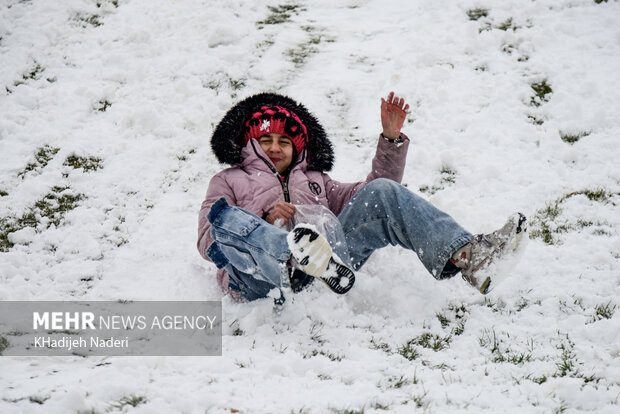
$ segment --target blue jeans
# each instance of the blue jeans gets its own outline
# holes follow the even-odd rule
[[[437,279],[445,279],[453,276],[460,271],[448,261],[454,252],[471,240],[472,235],[466,231],[449,216],[396,182],[385,179],[376,179],[357,192],[338,217],[344,232],[352,267],[356,270],[362,267],[374,251],[389,244],[398,245],[415,252],[427,270]],[[240,292],[248,301],[266,297],[270,289],[288,286],[288,269],[287,262],[291,255],[286,239],[287,232],[238,207],[229,206],[223,197],[213,205],[207,217],[212,225],[212,234],[214,241],[207,250],[207,254],[219,268],[225,268],[229,276],[229,287]]]

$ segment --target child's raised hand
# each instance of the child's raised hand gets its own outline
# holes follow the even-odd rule
[[[409,104],[405,104],[405,100],[394,95],[394,91],[391,91],[386,100],[381,97],[381,119],[383,130],[383,136],[392,140],[397,139],[400,135],[400,131],[406,118],[406,112],[409,108]]]
[[[271,224],[274,224],[276,220],[282,220],[283,225],[291,219],[295,213],[296,209],[294,205],[283,201],[278,201],[273,208],[265,218],[265,222],[266,221]]]

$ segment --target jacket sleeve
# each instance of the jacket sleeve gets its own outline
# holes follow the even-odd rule
[[[236,198],[232,189],[226,181],[223,176],[218,174],[213,177],[210,182],[207,191],[205,199],[202,203],[199,215],[198,226],[198,238],[197,247],[200,254],[205,259],[210,261],[210,259],[205,253],[207,249],[213,241],[210,234],[211,224],[207,219],[207,216],[213,204],[222,197],[225,197],[229,205],[236,205]]]
[[[357,191],[358,191],[371,181],[378,178],[386,178],[400,183],[403,177],[409,143],[409,139],[403,132],[400,135],[402,142],[389,141],[381,136],[379,138],[375,155],[372,162],[372,169],[365,181],[354,183],[342,183],[332,179],[329,175],[324,174],[324,181],[330,210],[337,216]]]

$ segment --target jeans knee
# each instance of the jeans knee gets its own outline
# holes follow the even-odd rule
[[[377,178],[370,182],[366,186],[368,190],[377,192],[382,193],[392,193],[396,191],[403,186],[392,180],[385,178]]]

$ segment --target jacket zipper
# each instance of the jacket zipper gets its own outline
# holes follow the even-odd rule
[[[288,187],[288,181],[290,174],[290,173],[286,176],[285,181],[280,180],[282,187],[284,195],[285,202],[290,203],[290,197]]]
[[[290,196],[288,188],[288,180],[290,175],[290,171],[285,178],[285,180],[282,180],[282,177],[276,169],[256,151],[253,142],[252,145],[255,153],[268,167],[274,174],[280,183],[283,191],[284,197],[284,202],[290,203]]]

